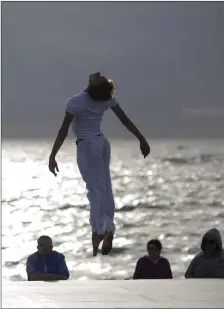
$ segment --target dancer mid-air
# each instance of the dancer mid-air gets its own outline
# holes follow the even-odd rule
[[[67,135],[71,123],[76,138],[77,152],[77,163],[88,192],[87,195],[90,205],[90,222],[92,229],[92,236],[93,256],[97,255],[99,244],[103,239],[102,252],[103,255],[107,255],[111,251],[113,239],[115,231],[114,217],[115,207],[110,175],[110,159],[111,151],[110,144],[108,140],[101,131],[100,127],[102,118],[106,110],[110,108],[128,130],[136,136],[140,143],[140,149],[144,159],[150,152],[150,148],[145,138],[127,116],[118,103],[114,95],[115,88],[113,81],[108,79],[98,72],[89,76],[89,83],[86,89],[70,98],[67,103],[64,119],[53,146],[49,159],[49,170],[56,176],[56,171],[59,172],[58,166],[55,158]]]

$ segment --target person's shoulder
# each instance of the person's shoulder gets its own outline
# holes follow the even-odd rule
[[[194,259],[200,259],[204,257],[204,253],[201,251],[197,253],[194,257]]]
[[[79,92],[80,93],[75,94],[72,96],[70,97],[75,100],[75,99],[79,99],[82,98],[87,97],[87,92],[83,90]]]
[[[204,260],[204,253],[201,251],[199,252],[192,258],[191,263],[195,263],[194,264]]]
[[[86,92],[84,91],[79,92],[81,93],[75,94],[73,95],[68,98],[67,103],[68,104],[75,104],[81,100],[86,96]]]
[[[31,254],[27,257],[27,261],[30,260],[36,259],[38,255],[38,252],[35,252]]]
[[[147,261],[147,256],[144,256],[140,257],[137,261],[137,263],[141,263]]]
[[[116,106],[118,103],[116,96],[113,96],[109,101],[109,106],[112,107]]]
[[[169,263],[169,261],[166,257],[160,256],[160,257],[159,261],[167,263]]]
[[[53,257],[59,259],[64,259],[65,258],[64,254],[61,253],[55,250],[53,250],[52,253]]]

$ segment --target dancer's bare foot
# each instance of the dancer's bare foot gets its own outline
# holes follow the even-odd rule
[[[102,255],[108,255],[110,252],[112,248],[114,235],[113,232],[108,232],[106,231],[102,247]]]
[[[92,233],[92,242],[93,252],[93,256],[96,256],[97,255],[99,246],[101,242],[104,238],[105,235],[99,235],[95,233]]]

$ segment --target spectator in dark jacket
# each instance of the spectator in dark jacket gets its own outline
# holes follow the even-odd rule
[[[171,279],[173,278],[171,269],[169,261],[165,258],[161,256],[160,255],[162,249],[162,245],[160,241],[156,239],[153,239],[148,242],[147,247],[148,255],[145,256],[140,258],[137,262],[136,268],[133,277],[133,279]]]
[[[218,279],[224,278],[224,252],[222,246],[222,241],[221,236],[219,232],[215,227],[206,232],[202,238],[201,245],[201,251],[194,257],[189,266],[185,274],[185,278],[220,278]]]
[[[27,274],[28,278],[28,281],[48,281],[61,280],[65,280],[69,278],[69,272],[66,264],[64,255],[56,251],[53,251],[52,239],[48,236],[42,235],[38,240],[38,245],[37,247],[38,251],[29,256],[27,260],[26,269]]]

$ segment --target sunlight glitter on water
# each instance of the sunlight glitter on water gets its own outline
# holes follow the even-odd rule
[[[163,254],[170,259],[171,265],[175,276],[182,277],[185,269],[193,255],[198,252],[202,235],[208,228],[216,226],[224,233],[224,146],[204,141],[198,142],[186,142],[180,150],[179,142],[156,141],[152,143],[152,155],[147,159],[143,160],[135,142],[113,142],[111,172],[117,211],[115,217],[117,228],[112,256],[92,258],[91,231],[89,225],[89,209],[85,186],[78,171],[75,160],[75,145],[67,143],[63,147],[63,151],[59,153],[58,158],[60,173],[55,179],[48,171],[47,164],[51,144],[44,142],[35,142],[14,141],[3,144],[3,155],[2,174],[3,178],[2,193],[2,249],[3,277],[13,280],[26,280],[25,264],[27,256],[36,250],[36,240],[42,234],[49,234],[53,239],[55,249],[64,253],[71,272],[71,278],[86,279],[124,278],[133,275],[135,264],[138,258],[146,253],[146,243],[151,238],[158,237],[163,243]]]

